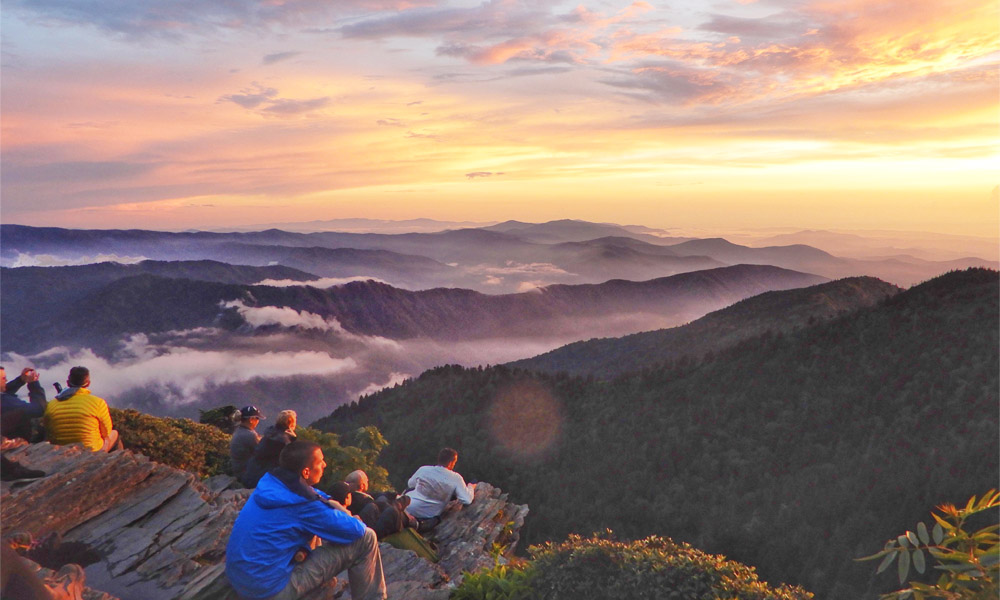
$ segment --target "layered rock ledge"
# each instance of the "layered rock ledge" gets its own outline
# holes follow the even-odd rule
[[[7,482],[0,484],[0,528],[4,537],[16,531],[29,532],[37,541],[56,531],[65,543],[81,544],[100,559],[86,567],[88,586],[125,600],[151,600],[221,598],[225,591],[223,571],[225,547],[235,518],[251,490],[234,489],[231,477],[220,476],[203,482],[191,473],[156,463],[141,455],[126,450],[109,454],[93,453],[76,445],[62,446],[40,443],[5,450],[4,455],[26,467],[46,472],[45,478]],[[511,553],[529,508],[511,503],[500,489],[482,482],[478,485],[474,504],[449,514],[432,534],[442,560],[435,564],[382,543],[383,563],[390,599],[444,599],[465,572],[494,564],[494,552]],[[341,585],[320,590],[312,598],[350,598]]]

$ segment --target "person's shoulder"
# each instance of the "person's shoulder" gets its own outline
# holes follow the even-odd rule
[[[94,405],[100,407],[102,406],[106,408],[108,407],[106,400],[98,396],[91,393],[87,389],[86,394],[86,398]]]
[[[87,388],[81,388],[74,394],[73,398],[85,399],[91,402],[98,403],[102,403],[106,404],[106,401],[101,397],[94,394]]]
[[[15,394],[7,392],[2,392],[0,395],[0,402],[4,406],[10,405],[23,404],[24,402]]]

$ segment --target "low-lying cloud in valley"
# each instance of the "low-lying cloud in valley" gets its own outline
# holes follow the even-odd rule
[[[93,264],[105,262],[114,262],[124,264],[134,264],[148,259],[144,256],[125,256],[114,254],[103,254],[71,257],[59,256],[48,254],[30,254],[18,252],[14,259],[3,259],[2,266],[14,268],[19,267],[42,267],[75,266]]]
[[[277,287],[307,286],[322,289],[344,285],[348,283],[360,281],[373,281],[388,284],[390,283],[376,277],[360,275],[362,276],[355,276],[339,278],[330,277],[307,281],[303,281],[288,279],[277,280],[275,279],[266,279],[254,284],[259,285]]]
[[[207,350],[175,345],[168,346],[151,343],[145,335],[137,334],[124,341],[124,349],[111,358],[99,356],[89,348],[54,348],[38,355],[27,357],[11,353],[4,356],[5,363],[16,365],[36,365],[43,373],[43,383],[49,385],[56,381],[63,381],[70,368],[78,364],[90,368],[93,392],[105,398],[114,406],[124,407],[114,400],[136,388],[153,388],[161,395],[163,406],[177,409],[189,405],[201,404],[201,395],[211,386],[250,380],[257,377],[279,376],[323,376],[340,375],[358,370],[358,363],[351,357],[335,358],[324,352],[307,350],[287,351],[242,352],[230,350]]]
[[[234,308],[250,327],[256,328],[268,326],[279,326],[289,328],[309,329],[329,332],[342,333],[347,333],[336,318],[330,317],[325,318],[319,315],[305,311],[299,311],[289,307],[268,306],[256,307],[251,307],[238,300],[220,303],[220,308]]]
[[[517,336],[454,340],[421,338],[398,339],[348,332],[336,318],[282,306],[252,306],[247,299],[219,303],[219,308],[239,320],[222,327],[207,327],[123,336],[109,346],[54,347],[32,355],[4,353],[2,361],[12,372],[28,365],[38,368],[49,394],[55,381],[63,383],[71,366],[84,365],[91,369],[94,393],[108,400],[111,407],[134,408],[153,414],[198,418],[198,411],[221,406],[255,404],[271,414],[288,407],[298,411],[305,425],[332,412],[336,407],[445,363],[471,366],[502,363],[533,356],[586,337],[610,336],[679,324],[689,316],[642,314],[605,315],[599,319],[548,319],[545,328]],[[509,265],[506,269],[523,273],[546,272],[550,265]]]
[[[198,418],[198,411],[225,405],[260,405],[268,415],[289,407],[298,411],[304,425],[330,413],[335,407],[417,375],[429,368],[444,364],[497,364],[545,352],[566,343],[569,339],[498,339],[446,342],[427,339],[396,340],[350,334],[332,326],[328,329],[312,327],[243,334],[211,328],[170,332],[154,335],[134,334],[120,341],[118,349],[110,356],[103,356],[89,348],[57,347],[29,356],[5,352],[2,363],[12,371],[31,364],[40,370],[42,381],[51,398],[53,381],[63,383],[71,366],[85,365],[92,371],[93,391],[117,408],[134,408],[154,414]],[[273,313],[274,319],[263,319],[264,311],[250,317],[256,323],[290,322],[288,313]],[[307,312],[302,322],[315,324]]]

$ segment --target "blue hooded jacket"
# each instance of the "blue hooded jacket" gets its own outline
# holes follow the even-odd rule
[[[327,495],[312,488],[298,474],[279,468],[264,475],[238,516],[233,526],[226,552],[226,574],[233,587],[243,599],[264,599],[277,594],[287,585],[294,567],[292,560],[296,550],[308,547],[314,535],[328,542],[338,544],[349,544],[364,536],[366,528],[362,522],[348,514],[326,504]]]

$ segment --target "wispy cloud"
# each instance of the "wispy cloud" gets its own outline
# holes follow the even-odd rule
[[[308,113],[330,106],[331,99],[327,96],[307,99],[281,98],[277,89],[263,86],[257,82],[253,82],[250,87],[241,90],[235,94],[229,94],[219,97],[220,102],[227,101],[232,102],[249,110],[256,110],[263,114],[290,116]]]
[[[339,333],[347,333],[336,318],[326,317],[305,311],[299,311],[288,307],[268,306],[255,307],[246,305],[239,300],[221,303],[220,307],[235,309],[248,325],[254,328],[272,326]]]
[[[263,107],[261,112],[282,115],[296,115],[311,112],[329,106],[331,100],[328,96],[309,99],[280,99],[274,100],[269,106]]]
[[[265,55],[262,60],[262,64],[269,65],[292,59],[302,54],[301,52],[293,51],[287,51]]]
[[[265,103],[274,101],[278,94],[276,89],[262,86],[254,81],[250,88],[246,88],[235,94],[230,94],[222,96],[220,100],[230,101],[248,109],[253,109],[258,107]]]
[[[99,356],[88,348],[60,348],[47,352],[43,374],[49,379],[61,379],[72,366],[83,364],[90,369],[95,389],[115,406],[121,406],[114,399],[132,389],[153,386],[166,404],[179,405],[194,403],[209,386],[241,381],[264,376],[319,376],[344,375],[358,369],[358,363],[350,357],[335,358],[324,352],[310,350],[241,352],[233,350],[209,350],[157,344],[140,334],[126,340],[115,359]],[[7,358],[18,364],[38,364],[39,356],[29,357],[6,354]]]
[[[341,0],[333,3],[322,0],[286,0],[278,3],[265,0],[248,0],[240,2],[217,2],[213,0],[186,0],[182,2],[166,3],[155,0],[118,0],[110,2],[62,0],[13,0],[5,4],[6,9],[31,13],[46,21],[93,25],[103,30],[139,39],[150,37],[176,38],[193,33],[206,33],[215,30],[238,30],[280,25],[306,24],[322,18],[383,11],[394,12],[432,3],[433,0]]]

